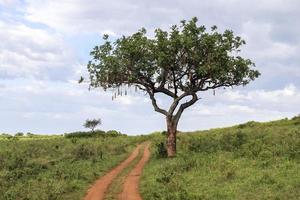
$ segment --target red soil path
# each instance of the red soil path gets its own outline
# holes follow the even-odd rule
[[[136,148],[127,159],[120,164],[105,175],[97,180],[92,187],[88,190],[87,194],[84,198],[84,200],[100,200],[104,199],[105,193],[108,188],[116,176],[134,160],[137,156],[141,147],[141,145],[138,145]]]
[[[135,167],[129,174],[127,178],[126,178],[123,186],[123,190],[121,194],[119,196],[119,200],[142,200],[142,198],[139,192],[139,180],[141,176],[143,169],[150,157],[150,153],[151,154],[149,149],[150,143],[147,143],[145,148],[144,151],[143,157],[141,159]]]

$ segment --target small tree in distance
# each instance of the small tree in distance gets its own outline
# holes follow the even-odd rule
[[[254,63],[250,60],[239,56],[240,48],[246,42],[238,36],[235,36],[232,31],[226,30],[222,33],[218,33],[216,25],[207,31],[205,27],[197,25],[197,17],[187,22],[183,20],[180,25],[175,25],[171,27],[170,31],[164,31],[160,29],[156,29],[154,38],[148,37],[144,28],[130,36],[124,36],[112,42],[109,39],[108,35],[104,35],[104,44],[95,47],[91,52],[92,59],[87,66],[89,74],[90,83],[90,87],[95,88],[101,87],[105,90],[110,89],[118,90],[118,94],[123,95],[119,90],[125,87],[134,87],[148,94],[151,100],[154,110],[164,115],[166,120],[167,128],[167,153],[170,158],[176,154],[176,144],[177,126],[180,118],[184,110],[196,103],[200,98],[200,93],[205,91],[248,84],[260,75],[259,71],[252,69]],[[169,97],[172,101],[168,108],[162,108],[157,102],[157,96],[159,93]]]
[[[84,127],[92,130],[93,133],[94,131],[94,130],[97,126],[101,125],[101,120],[100,118],[98,119],[87,119],[84,124]]]

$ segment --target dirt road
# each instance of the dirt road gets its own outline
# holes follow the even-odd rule
[[[135,167],[129,174],[124,183],[122,192],[119,196],[119,200],[142,200],[142,198],[139,192],[139,182],[143,169],[150,157],[150,152],[149,148],[150,144],[148,142],[145,147],[142,159],[139,162]]]
[[[105,194],[108,190],[109,187],[113,181],[118,175],[121,172],[130,165],[130,164],[138,155],[140,150],[143,145],[141,144],[136,147],[136,148],[127,159],[120,164],[105,175],[97,180],[94,184],[88,191],[86,195],[83,200],[102,200],[105,198]],[[139,191],[139,180],[143,169],[150,157],[150,152],[149,148],[151,143],[146,143],[145,146],[142,158],[141,159],[134,168],[127,176],[123,185],[122,193],[117,196],[121,200],[142,200]]]
[[[97,180],[92,187],[88,190],[87,194],[84,198],[84,200],[100,200],[104,199],[105,193],[108,188],[116,176],[134,160],[137,156],[141,147],[141,145],[138,145],[136,148],[127,159],[120,164],[105,175]]]

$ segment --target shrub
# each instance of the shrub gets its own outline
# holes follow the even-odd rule
[[[165,136],[167,135],[167,131],[162,131],[161,134]]]
[[[34,137],[36,135],[34,134],[29,132],[28,131],[26,135],[29,137]]]
[[[247,122],[243,124],[238,125],[238,128],[242,128],[253,127],[259,124],[259,123],[254,121],[251,121]]]
[[[63,135],[67,138],[79,137],[77,138],[92,137],[102,137],[100,136],[104,137],[105,136],[105,132],[101,130],[97,130],[93,131],[94,132],[90,131],[86,132],[82,131],[67,133],[66,133]]]
[[[89,159],[96,156],[98,154],[98,150],[97,147],[90,145],[84,144],[80,144],[82,145],[77,146],[73,151],[74,158],[77,160],[82,160],[80,159],[84,160]]]
[[[221,145],[221,149],[227,151],[233,151],[239,149],[245,142],[246,144],[246,137],[244,133],[240,131],[235,132],[237,133],[232,134],[224,133],[221,138],[220,145]]]
[[[300,114],[298,115],[293,117],[291,120],[300,120]]]
[[[0,136],[1,137],[9,139],[11,139],[13,136],[9,134],[4,133],[3,132]]]
[[[24,136],[24,134],[25,133],[19,132],[14,135],[18,137],[20,136]]]
[[[123,135],[121,133],[121,132],[114,130],[110,130],[106,132],[106,135],[109,136],[115,137]]]
[[[196,138],[191,138],[189,144],[188,149],[193,152],[211,153],[215,152],[219,150],[219,142],[215,137],[208,135],[204,135],[206,136],[194,137]]]
[[[155,145],[156,149],[155,154],[157,158],[166,158],[167,156],[167,151],[166,146],[164,142],[159,142],[161,143],[156,143]]]
[[[293,120],[295,125],[300,125],[300,113],[299,115],[292,118],[292,120]]]

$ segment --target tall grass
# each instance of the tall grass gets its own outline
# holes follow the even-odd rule
[[[134,147],[138,143],[146,139],[142,137],[131,137],[127,136],[111,137],[99,137],[77,138],[72,137],[68,138],[59,136],[40,138],[41,137],[28,138],[22,138],[0,139],[0,199],[3,200],[60,200],[71,200],[81,199],[91,183],[96,179],[125,158]]]
[[[182,134],[178,136],[178,153],[176,158],[168,159],[160,157],[161,147],[160,143],[164,141],[164,136],[157,137],[155,143],[159,144],[152,149],[154,155],[145,169],[142,178],[141,188],[144,199],[188,200],[209,199],[300,199],[300,117],[296,117],[291,120],[286,119],[267,123],[248,122],[248,123],[228,128],[218,129]]]

